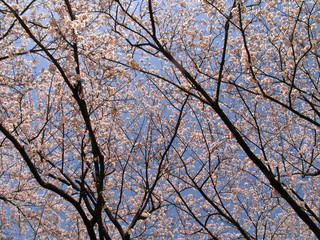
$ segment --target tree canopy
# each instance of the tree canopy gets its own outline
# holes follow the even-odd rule
[[[316,0],[122,0],[0,0],[0,229],[1,239],[25,238],[36,239],[311,239],[320,238],[320,91],[320,34],[320,2]]]

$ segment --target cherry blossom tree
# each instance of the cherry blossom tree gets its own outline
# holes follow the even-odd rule
[[[130,0],[86,0],[72,1],[0,0],[1,33],[0,38],[1,75],[0,80],[0,205],[0,232],[3,236],[42,239],[320,239],[319,131],[320,103],[319,82],[320,55],[319,22],[320,1],[312,0],[263,1],[259,0],[182,0],[178,1]]]

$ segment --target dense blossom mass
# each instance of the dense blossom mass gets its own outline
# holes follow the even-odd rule
[[[0,0],[0,239],[273,239],[320,239],[320,70],[320,1],[313,0],[39,0]]]

